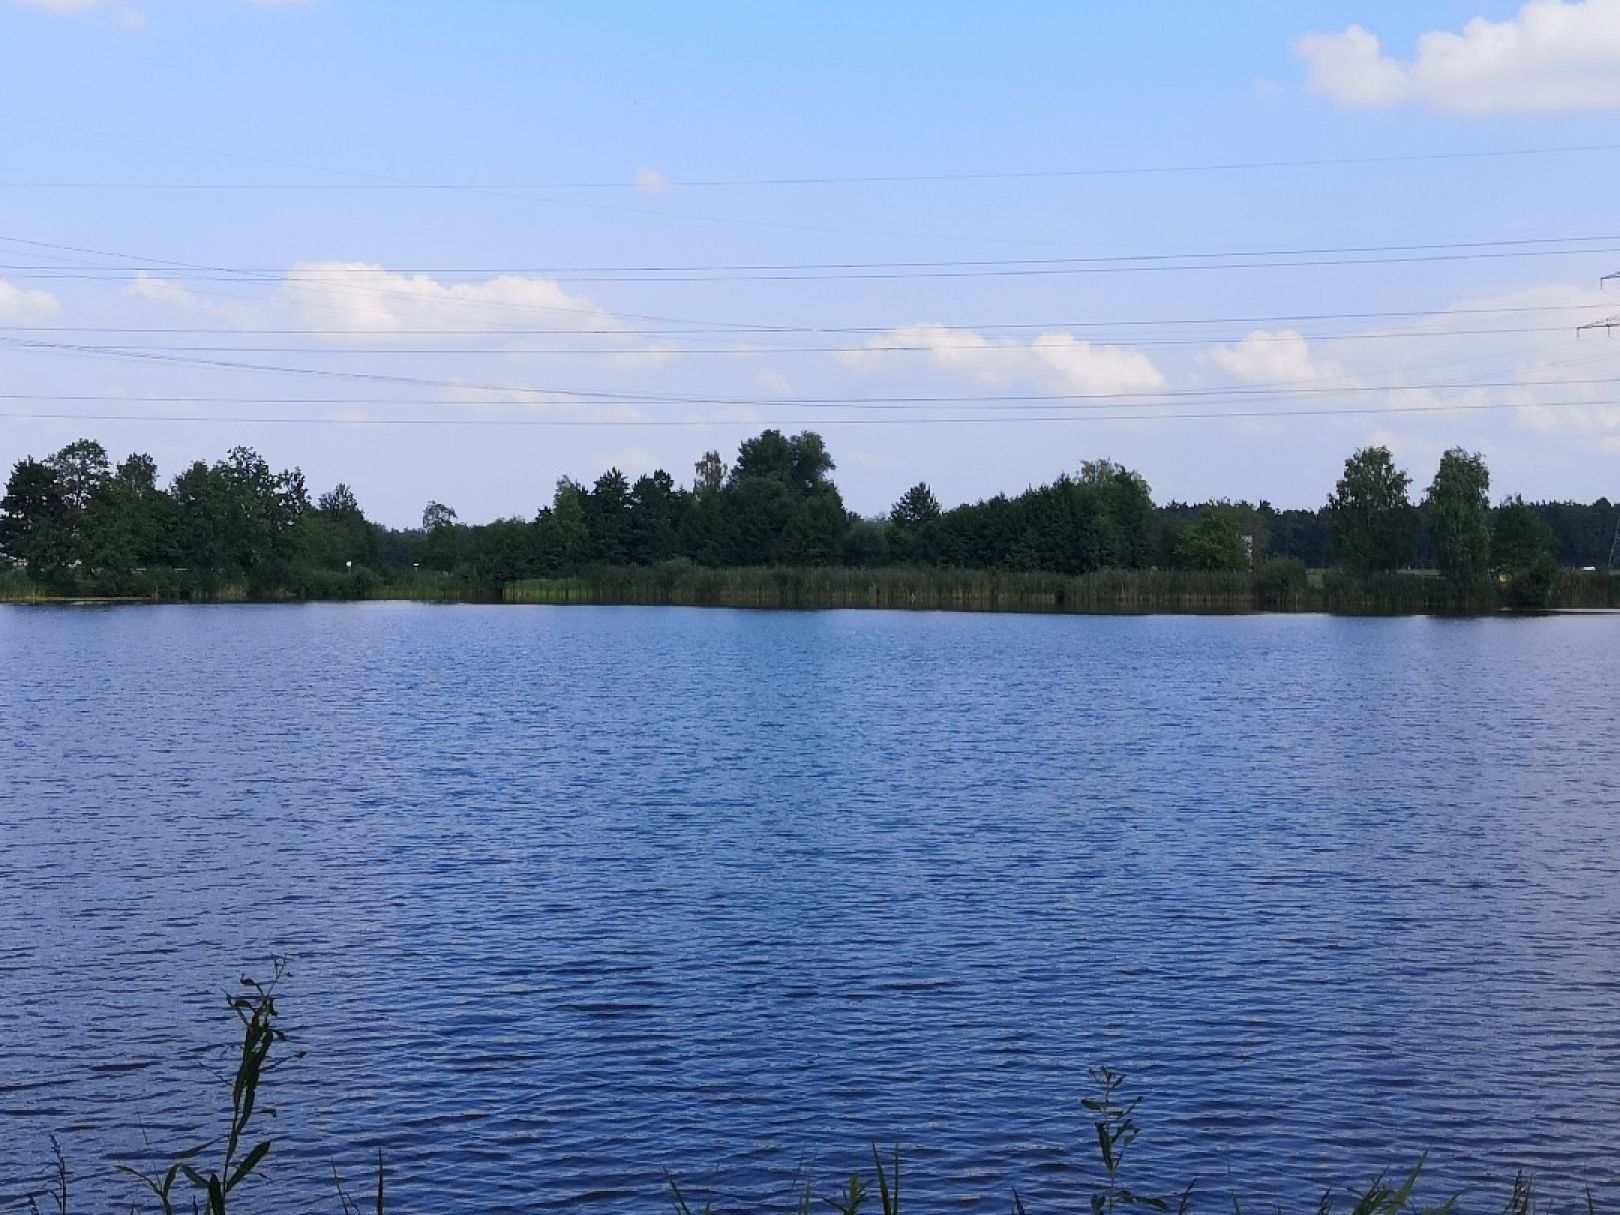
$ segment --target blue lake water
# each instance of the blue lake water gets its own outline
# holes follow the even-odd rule
[[[1204,1210],[1230,1210],[1226,1193],[1307,1206],[1321,1189],[1428,1156],[1431,1194],[1491,1180],[1464,1208],[1495,1209],[1515,1168],[1532,1168],[1556,1198],[1620,1199],[1620,619],[1124,618],[385,605],[0,609],[0,1211],[46,1178],[54,1133],[71,1161],[80,1211],[111,1211],[134,1194],[108,1162],[150,1159],[222,1124],[233,1027],[222,994],[239,975],[290,957],[281,1003],[297,1058],[267,1082],[280,1142],[249,1202],[260,1211],[334,1211],[332,1165],[359,1183],[381,1147],[399,1212],[664,1210],[663,1170],[726,1210],[783,1208],[801,1170],[826,1191],[877,1143],[900,1143],[913,1210],[1006,1211],[1015,1186],[1033,1211],[1076,1210],[1094,1173],[1086,1069],[1109,1063],[1143,1096],[1133,1174],[1147,1190],[1197,1181]]]

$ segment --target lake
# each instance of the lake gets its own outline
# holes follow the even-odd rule
[[[1427,1159],[1431,1195],[1481,1183],[1464,1209],[1497,1209],[1515,1168],[1532,1168],[1555,1198],[1620,1199],[1620,618],[1070,617],[364,604],[0,609],[0,1211],[46,1178],[55,1133],[73,1166],[77,1210],[113,1210],[134,1191],[110,1173],[110,1159],[150,1160],[222,1125],[229,1104],[230,984],[289,958],[280,1000],[296,1058],[266,1081],[278,1143],[253,1208],[333,1212],[332,1165],[361,1187],[380,1147],[398,1211],[665,1210],[664,1169],[718,1208],[788,1207],[801,1172],[826,1193],[877,1144],[900,1144],[911,1208],[1005,1212],[1015,1186],[1032,1212],[1079,1209],[1095,1172],[1087,1068],[1110,1064],[1143,1099],[1130,1173],[1149,1191],[1197,1179],[1202,1209],[1313,1203],[1320,1190]]]

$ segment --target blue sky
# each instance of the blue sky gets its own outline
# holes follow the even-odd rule
[[[1019,488],[1105,455],[1143,471],[1161,500],[1225,496],[1317,505],[1353,447],[1387,441],[1422,486],[1447,445],[1485,451],[1499,492],[1587,499],[1620,494],[1620,341],[1576,326],[1620,311],[1597,281],[1620,266],[1620,0],[1428,3],[589,4],[198,0],[0,0],[0,455],[5,462],[91,434],[116,452],[150,450],[167,472],[245,442],[323,488],[347,479],[375,518],[408,524],[433,497],[473,519],[534,512],[559,476],[666,467],[683,481],[697,456],[769,425],[813,425],[827,436],[849,504],[877,513],[921,476],[949,503]]]

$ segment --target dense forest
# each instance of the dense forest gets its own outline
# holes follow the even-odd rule
[[[1278,510],[1266,502],[1155,503],[1142,476],[1109,460],[1090,461],[1044,485],[946,509],[925,482],[914,485],[880,518],[850,513],[831,477],[835,463],[820,435],[767,430],[743,442],[730,465],[714,450],[699,458],[689,485],[660,470],[632,480],[611,468],[589,485],[565,478],[533,516],[468,525],[447,504],[428,502],[419,527],[401,530],[372,523],[347,485],[312,497],[300,470],[275,470],[256,452],[239,446],[211,464],[199,460],[164,484],[151,457],[135,453],[115,465],[101,444],[85,438],[43,458],[16,461],[0,502],[0,553],[11,584],[54,594],[160,597],[348,597],[431,584],[489,597],[522,580],[571,577],[592,570],[681,565],[700,569],[874,567],[1086,576],[1103,571],[1247,572],[1303,581],[1306,570],[1338,569],[1343,577],[1369,579],[1404,570],[1436,571],[1458,603],[1501,597],[1511,604],[1545,603],[1559,567],[1608,569],[1620,512],[1610,503],[1491,501],[1489,473],[1480,457],[1459,449],[1447,452],[1429,485],[1418,493],[1384,447],[1357,450],[1322,508]]]

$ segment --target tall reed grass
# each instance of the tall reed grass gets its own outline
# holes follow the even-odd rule
[[[850,568],[840,567],[762,567],[711,569],[674,562],[648,567],[609,567],[590,569],[573,578],[533,579],[507,584],[502,597],[507,603],[603,603],[772,608],[874,608],[999,612],[1246,612],[1256,609],[1253,576],[1246,573],[1204,573],[1180,571],[1109,571],[1077,576],[1029,572],[944,569],[929,567]]]
[[[1357,577],[1336,570],[1314,575],[1295,559],[1277,559],[1248,571],[1118,570],[1081,575],[924,567],[770,567],[708,568],[677,560],[650,566],[596,566],[569,577],[527,579],[493,587],[450,574],[411,571],[385,579],[371,571],[263,570],[241,580],[181,571],[149,571],[94,598],[156,602],[252,602],[382,600],[532,604],[626,604],[798,609],[856,608],[1072,614],[1310,612],[1367,615],[1490,613],[1503,607],[1501,595],[1492,583],[1461,592],[1430,572],[1406,571]],[[1559,572],[1548,607],[1555,609],[1620,609],[1620,573],[1566,570]],[[0,571],[0,602],[39,603],[86,599],[85,595],[38,583],[16,569]]]
[[[645,604],[769,608],[874,608],[997,612],[1100,613],[1220,613],[1324,611],[1343,614],[1483,614],[1503,606],[1493,584],[1460,590],[1431,573],[1406,571],[1357,577],[1333,570],[1313,580],[1300,562],[1281,558],[1250,572],[1152,570],[1108,571],[1076,576],[1043,573],[927,568],[762,567],[711,569],[676,561],[650,567],[597,567],[570,578],[531,579],[507,584],[502,595],[504,602],[540,604]],[[1565,571],[1555,588],[1550,608],[1620,608],[1620,575]]]
[[[24,603],[41,602],[51,597],[44,588],[31,581],[21,569],[0,569],[0,602]]]
[[[1553,606],[1566,609],[1609,609],[1620,607],[1620,571],[1587,571],[1566,569],[1560,571],[1553,587]]]

